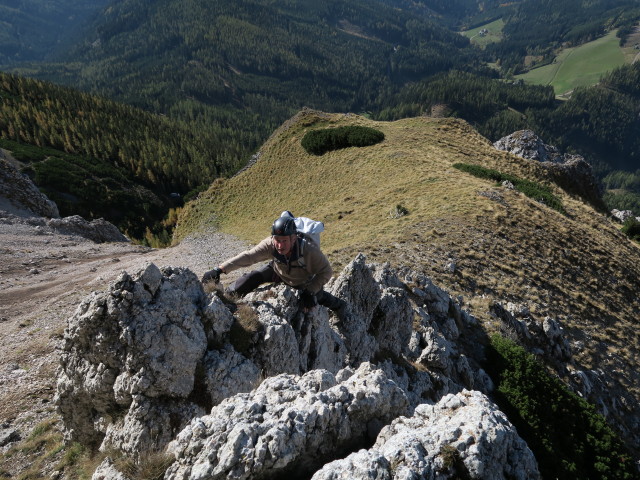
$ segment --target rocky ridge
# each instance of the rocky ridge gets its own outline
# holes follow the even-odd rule
[[[315,473],[314,478],[403,478],[410,475],[482,478],[536,478],[535,460],[502,413],[484,396],[492,390],[491,381],[474,362],[464,338],[474,331],[474,319],[460,309],[455,300],[425,277],[408,272],[391,272],[386,266],[366,265],[360,256],[331,284],[336,294],[351,302],[353,318],[364,320],[338,328],[329,312],[321,309],[306,317],[297,314],[296,293],[285,288],[260,291],[241,303],[242,311],[231,314],[219,295],[198,292],[201,287],[191,285],[189,269],[148,265],[133,275],[121,274],[97,309],[90,305],[85,313],[106,320],[116,318],[102,315],[123,298],[137,307],[118,318],[120,333],[129,343],[113,357],[103,351],[105,361],[74,385],[74,376],[61,375],[58,391],[61,411],[66,380],[79,392],[88,384],[87,404],[77,403],[79,410],[104,403],[108,406],[90,427],[80,421],[76,430],[85,429],[87,442],[99,445],[105,453],[115,447],[136,458],[165,446],[175,459],[167,474],[179,478],[195,478],[194,467],[208,477],[216,467],[202,466],[213,453],[204,449],[200,456],[188,454],[217,434],[221,439],[240,429],[249,441],[231,446],[226,439],[217,445],[232,463],[239,458],[238,469],[227,469],[221,478],[264,478],[294,472]],[[494,308],[495,316],[534,350],[564,361],[572,355],[559,324],[550,318],[535,325],[517,305]],[[316,400],[307,393],[327,393],[320,401],[319,410],[343,408],[348,399],[333,394],[336,387],[373,402],[382,414],[361,408],[357,423],[348,414],[325,418],[358,431],[348,438],[336,431],[308,428],[302,433],[301,420],[306,426],[321,414],[305,407]],[[173,349],[173,340],[185,337],[174,356],[189,360],[183,365],[167,364],[162,348],[137,345],[139,325],[149,318],[131,319],[146,309],[161,317],[155,331],[145,334],[147,339],[159,338]],[[387,416],[379,396],[358,384],[364,375],[364,384],[396,385],[405,399]],[[201,350],[198,321],[190,322],[186,316],[174,325],[185,298],[181,296],[184,289],[198,296],[194,309],[207,337],[203,360],[195,353]],[[62,232],[34,217],[5,216],[5,225],[21,224],[47,235]],[[597,372],[574,372],[585,397],[598,386]],[[94,478],[127,478],[108,457],[95,473]],[[193,382],[164,388],[165,380],[175,374],[189,376],[196,357]],[[233,422],[220,429],[215,417],[229,413],[229,405],[239,405]],[[427,371],[426,376],[392,360],[404,357]],[[95,358],[79,360],[88,343],[67,358],[87,367]],[[285,390],[296,392],[305,402],[279,402]],[[163,286],[172,299],[156,310],[156,301]],[[267,434],[269,445],[256,453],[248,450]],[[266,460],[274,452],[287,454],[282,466]],[[252,406],[265,398],[269,407],[256,417]],[[100,382],[117,371],[111,394]],[[357,275],[362,265],[371,271],[373,280],[363,280]],[[486,457],[498,458],[504,469],[500,475]],[[76,438],[73,421],[65,423],[68,438]],[[249,310],[258,312],[258,321],[245,322]],[[203,424],[212,434],[196,441]],[[326,442],[339,447],[328,451],[316,446]],[[396,322],[396,316],[413,316],[413,321]],[[351,289],[355,273],[360,282],[357,291]],[[114,341],[99,333],[96,338],[107,343]],[[284,430],[283,437],[274,440],[270,435]],[[294,448],[288,448],[291,438],[299,440]],[[246,395],[254,402],[246,411]],[[274,340],[269,348],[256,345]],[[299,353],[280,354],[288,348]],[[100,397],[102,390],[115,396]],[[471,430],[471,439],[460,434]],[[395,394],[381,387],[387,397]],[[290,408],[299,413],[292,420]],[[513,466],[524,466],[514,474]],[[254,456],[245,462],[248,451]]]
[[[492,144],[496,149],[509,152],[522,158],[538,161],[545,167],[551,180],[561,186],[570,193],[578,195],[596,207],[601,209],[605,207],[602,201],[602,187],[593,174],[591,165],[580,155],[561,153],[557,147],[547,144],[531,130],[520,130],[500,139]]]
[[[64,422],[66,439],[94,445],[104,452],[120,451],[138,461],[154,451],[167,451],[174,459],[164,478],[273,478],[287,475],[302,478],[371,478],[372,471],[380,472],[380,478],[453,478],[459,474],[474,478],[539,478],[536,459],[510,423],[486,395],[494,388],[488,376],[464,348],[478,333],[477,322],[448,295],[422,275],[406,272],[402,279],[385,265],[368,264],[361,254],[327,285],[331,292],[350,303],[350,312],[343,328],[326,308],[318,307],[306,315],[299,312],[297,291],[286,286],[266,287],[245,297],[233,314],[218,292],[206,293],[190,269],[149,265],[133,275],[123,272],[106,292],[94,292],[83,301],[69,321],[62,347],[56,401]],[[94,479],[128,478],[109,456],[96,471]],[[398,457],[398,445],[402,445],[403,459]]]

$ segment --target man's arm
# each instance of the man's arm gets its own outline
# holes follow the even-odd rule
[[[224,273],[229,273],[242,267],[250,266],[258,262],[271,259],[273,253],[273,249],[271,237],[267,237],[254,247],[241,253],[230,259],[222,263],[219,267]]]

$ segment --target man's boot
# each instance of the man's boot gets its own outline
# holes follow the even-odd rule
[[[337,326],[341,327],[343,322],[345,321],[348,313],[348,304],[343,300],[323,290],[321,290],[317,295],[317,299],[319,304],[325,306],[334,312],[339,320],[336,324]]]

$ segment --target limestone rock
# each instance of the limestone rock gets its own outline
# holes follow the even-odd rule
[[[556,147],[545,144],[533,131],[525,129],[513,133],[496,141],[493,145],[496,149],[506,151],[526,159],[535,160],[542,162],[563,162],[563,157]]]
[[[50,228],[60,233],[71,235],[77,235],[91,240],[97,243],[110,242],[127,242],[130,240],[122,234],[115,225],[103,219],[99,219],[88,221],[77,215],[67,217],[51,219],[46,223]]]
[[[212,410],[211,414],[194,420],[168,447],[177,460],[167,472],[165,479],[201,478],[216,479],[230,478],[241,479],[271,477],[288,474],[293,479],[312,472],[328,459],[336,458],[355,445],[362,444],[372,434],[376,436],[381,426],[407,411],[408,402],[402,390],[381,371],[365,363],[343,382],[337,383],[334,375],[325,370],[314,370],[301,377],[283,374],[268,379],[257,389],[249,394],[239,394],[224,401]]]
[[[160,271],[154,264],[150,264],[134,278],[123,272],[107,293],[94,293],[79,306],[66,329],[58,379],[56,402],[64,422],[67,437],[87,444],[99,444],[108,432],[108,437],[166,439],[192,417],[195,407],[188,399],[194,388],[194,374],[207,346],[206,337],[198,312],[204,301],[204,294],[196,275],[187,270],[167,267]],[[181,405],[174,405],[171,411],[173,418],[170,432],[156,430],[157,426],[139,420],[148,417],[144,409],[162,411],[167,398],[183,401]],[[147,431],[116,434],[114,430],[132,423]],[[150,446],[147,441],[132,441],[128,443],[133,451],[140,451]],[[123,418],[114,418],[114,412],[126,412]],[[163,428],[169,427],[165,416]]]
[[[250,346],[244,354],[260,368],[266,377],[283,373],[301,374],[314,369],[326,369],[334,374],[345,366],[347,354],[343,339],[331,328],[327,309],[323,307],[316,307],[307,313],[300,312],[299,291],[284,285],[270,288],[268,296],[259,291],[246,297],[251,303],[254,319],[244,319],[245,323],[254,323],[255,334],[249,340]]]
[[[590,164],[581,155],[562,154],[557,147],[545,144],[532,130],[521,130],[500,139],[493,144],[496,149],[506,151],[526,159],[539,161],[546,168],[550,178],[567,191],[580,196],[599,208],[605,207],[602,198],[603,188],[594,175]]]
[[[628,219],[630,218],[634,218],[637,220],[638,217],[635,217],[634,212],[630,210],[623,210],[613,209],[610,214],[620,222],[623,223]]]
[[[206,377],[206,386],[210,399],[211,405],[216,405],[226,398],[234,395],[239,392],[246,392],[250,391],[258,386],[263,378],[261,370],[255,363],[233,349],[230,345],[226,345],[222,350],[212,350],[207,353],[204,362],[204,370]]]
[[[392,281],[388,271],[383,266],[378,270],[373,266],[367,266],[364,256],[360,254],[350,264],[346,266],[338,277],[327,286],[331,293],[347,302],[350,310],[341,333],[344,335],[350,364],[355,365],[371,360],[382,351],[392,355],[400,355],[407,351],[412,329],[412,307],[402,283],[394,276]]]
[[[367,265],[364,256],[358,256],[326,288],[350,305],[342,326],[336,324],[336,316],[322,305],[301,313],[299,291],[282,284],[265,286],[237,301],[231,310],[218,292],[205,293],[195,274],[183,268],[147,266],[133,275],[123,272],[105,292],[95,292],[85,299],[69,321],[62,348],[56,399],[67,438],[108,451],[117,450],[135,461],[167,448],[176,460],[167,473],[167,478],[265,478],[310,476],[327,463],[372,443],[383,427],[402,416],[421,419],[427,427],[432,421],[446,431],[445,420],[423,414],[443,397],[469,389],[493,390],[492,381],[462,346],[478,322],[461,308],[461,299],[454,299],[425,276],[406,270],[403,279],[387,265]],[[390,456],[372,451],[347,457],[354,466],[359,455],[371,459],[376,471],[383,472],[395,463]],[[562,329],[550,320],[538,329],[545,342],[559,344]],[[105,464],[96,472],[97,478],[119,478],[112,465]],[[470,461],[465,469],[480,471],[484,458]],[[447,445],[437,444],[432,456],[437,468],[440,449]],[[460,449],[460,461],[475,456]],[[487,424],[476,424],[478,439]],[[396,420],[399,430],[408,421]],[[509,464],[514,459],[496,456]],[[503,307],[505,318],[514,317]]]
[[[447,395],[435,405],[424,404],[417,407],[412,418],[400,417],[382,430],[371,450],[361,450],[342,459],[329,463],[313,475],[312,480],[363,479],[404,479],[415,478],[436,479],[459,478],[482,479],[535,479],[540,478],[536,461],[533,454],[503,413],[480,392],[466,390],[455,395]]]
[[[95,471],[92,477],[92,480],[130,480],[129,478],[119,471],[116,468],[112,459],[107,456],[101,463]]]

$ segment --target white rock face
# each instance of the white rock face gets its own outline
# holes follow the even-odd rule
[[[412,308],[405,289],[399,287],[401,283],[397,278],[389,284],[385,284],[388,279],[388,272],[375,270],[366,265],[364,256],[360,254],[343,270],[342,274],[329,284],[328,290],[336,296],[346,301],[350,307],[349,317],[344,326],[343,333],[349,357],[349,364],[355,366],[370,360],[383,349],[387,354],[400,355],[407,350],[412,331]],[[381,281],[377,281],[374,275],[379,277]]]
[[[206,336],[198,314],[198,305],[203,303],[204,295],[197,277],[190,271],[168,268],[161,272],[155,265],[151,264],[134,278],[123,272],[107,293],[94,293],[78,307],[65,332],[65,340],[58,380],[56,401],[65,423],[67,437],[87,444],[99,444],[106,433],[104,448],[113,444],[130,453],[157,447],[156,441],[167,441],[201,409],[187,399],[194,389],[194,376],[197,365],[206,350]],[[166,402],[172,398],[179,402]]]
[[[480,475],[471,478],[499,478],[495,465],[502,463],[505,479],[513,472],[533,472],[529,478],[535,478],[535,462],[504,417],[479,392],[461,392],[466,388],[489,392],[494,388],[488,376],[462,347],[478,324],[450,295],[422,275],[406,271],[403,281],[388,266],[368,265],[361,254],[326,288],[350,305],[342,326],[336,326],[334,313],[320,306],[305,314],[299,310],[299,291],[283,285],[264,287],[245,297],[231,311],[216,292],[206,294],[196,276],[187,269],[149,265],[133,276],[123,272],[106,292],[95,292],[82,302],[70,320],[64,337],[56,400],[67,438],[108,451],[118,450],[135,461],[143,461],[149,453],[167,450],[176,458],[165,477],[169,479],[228,479],[309,478],[330,462],[319,478],[453,478],[457,475]],[[113,462],[105,462],[96,472],[96,480],[122,479]],[[539,328],[544,338],[561,338],[561,329],[550,320]]]
[[[437,479],[462,478],[499,480],[504,479],[530,480],[540,478],[536,461],[532,453],[502,412],[481,393],[467,390],[455,395],[447,395],[435,405],[419,405],[411,418],[400,417],[382,430],[372,448],[368,450],[362,450],[326,465],[312,477],[313,480],[362,479]]]
[[[224,401],[212,410],[211,414],[194,420],[169,446],[169,451],[175,454],[177,461],[166,474],[166,479],[221,479],[225,478],[244,479],[289,474],[295,478],[320,466],[327,459],[334,458],[353,446],[363,442],[381,426],[407,411],[408,402],[402,390],[381,371],[365,363],[346,380],[336,384],[335,376],[325,370],[315,370],[300,377],[284,374],[268,379],[257,389],[249,394],[239,394]]]

